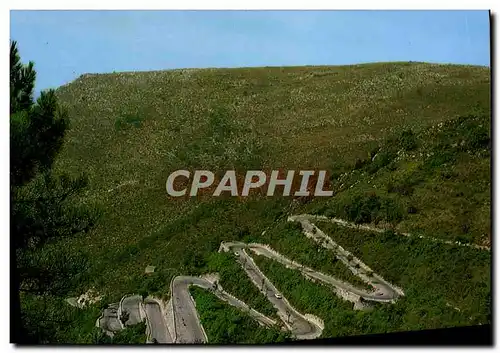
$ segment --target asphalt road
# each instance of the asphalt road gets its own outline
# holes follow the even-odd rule
[[[248,245],[241,243],[233,243],[227,247],[232,251],[236,258],[252,281],[266,297],[271,304],[278,310],[280,317],[284,319],[284,323],[292,333],[292,334],[298,338],[318,337],[323,330],[315,324],[310,322],[290,305],[284,296],[260,270],[251,257],[247,253],[245,249]]]
[[[167,328],[164,316],[162,314],[160,306],[156,301],[146,300],[144,303],[144,309],[148,319],[151,332],[150,331],[151,338],[155,338],[158,343],[174,343],[173,339],[170,333]]]
[[[209,282],[198,277],[184,276],[178,276],[173,279],[172,288],[172,297],[174,313],[174,321],[176,336],[175,343],[200,343],[207,342],[207,339],[198,317],[194,302],[189,292],[189,286],[195,284],[202,286]]]
[[[311,217],[307,215],[291,216],[288,221],[297,221],[301,223],[305,235],[317,242],[322,246],[335,252],[337,258],[343,262],[354,274],[373,286],[374,290],[369,292],[355,287],[350,284],[292,261],[264,245],[256,244],[247,244],[239,242],[222,242],[220,250],[231,252],[236,260],[241,266],[254,284],[277,310],[285,328],[291,332],[294,337],[301,339],[311,339],[320,336],[323,329],[321,320],[299,313],[260,270],[252,258],[247,252],[249,250],[273,260],[277,261],[290,268],[297,269],[305,276],[320,281],[343,291],[338,293],[349,293],[343,298],[359,304],[359,298],[381,302],[393,302],[400,296],[404,295],[402,290],[394,286],[372,271],[368,266],[337,244],[310,221]],[[267,326],[276,325],[276,321],[251,308],[247,304],[224,291],[221,287],[204,278],[189,276],[176,276],[171,283],[171,297],[173,312],[174,332],[169,332],[166,323],[166,318],[158,302],[147,298],[144,305],[140,296],[125,297],[120,304],[130,312],[131,316],[127,325],[140,319],[140,305],[142,305],[148,321],[151,336],[159,343],[204,343],[208,341],[206,334],[200,322],[194,301],[189,292],[189,286],[194,285],[208,290],[221,299],[247,313],[258,322]]]
[[[125,323],[126,326],[134,325],[143,321],[143,318],[141,317],[141,313],[142,297],[139,295],[134,295],[132,296],[127,296],[122,299],[120,305],[122,313],[126,312],[129,316],[128,320]]]

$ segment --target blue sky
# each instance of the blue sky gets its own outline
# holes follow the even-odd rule
[[[34,60],[37,73],[36,89],[54,88],[71,81],[84,73],[99,73],[117,71],[141,71],[180,68],[321,65],[337,65],[384,61],[415,61],[483,65],[489,65],[489,15],[487,11],[11,11],[11,39],[17,40],[23,61]]]

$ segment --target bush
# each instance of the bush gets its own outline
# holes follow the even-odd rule
[[[466,146],[471,149],[478,149],[483,148],[490,147],[490,137],[488,132],[486,128],[482,126],[474,126],[473,128],[467,131],[465,136],[466,138]]]
[[[365,196],[355,196],[351,202],[344,206],[344,211],[347,219],[356,223],[370,223],[375,217],[379,210],[381,206],[380,198],[376,194],[372,193]]]
[[[404,182],[396,182],[398,183],[389,182],[387,185],[387,192],[390,193],[397,193],[403,196],[408,196],[412,194],[414,190],[413,186],[409,185]]]
[[[417,143],[415,133],[410,129],[402,132],[401,136],[399,138],[399,144],[402,149],[406,151],[411,151],[417,148]]]
[[[453,152],[448,150],[447,151],[445,146],[438,147],[434,152],[433,150],[433,155],[427,158],[424,162],[423,168],[429,171],[439,167],[446,163],[448,163],[454,160],[456,155],[457,154]]]
[[[329,180],[333,182],[334,181],[335,181],[343,174],[350,170],[349,166],[347,164],[343,163],[336,163],[331,169],[329,172],[330,177]]]
[[[143,118],[133,114],[125,114],[124,116],[118,117],[115,121],[115,129],[116,131],[123,130],[127,129],[132,126],[136,128],[137,128],[141,127]]]
[[[412,214],[416,214],[418,212],[417,208],[413,206],[409,206],[407,209],[407,213]]]
[[[391,222],[398,222],[402,220],[403,218],[403,213],[400,206],[392,199],[386,198],[388,199],[384,199],[382,203],[383,217],[386,221]]]
[[[362,160],[359,158],[358,157],[355,161],[355,163],[353,169],[356,170],[362,169],[363,167],[369,163],[369,161],[367,160]]]
[[[123,330],[119,331],[113,336],[112,341],[113,344],[146,344],[146,337],[145,333],[146,329],[146,325],[144,321],[135,325],[128,327]]]
[[[368,173],[373,174],[379,170],[380,169],[388,165],[393,161],[396,156],[396,153],[391,151],[383,151],[385,152],[380,152],[377,154],[375,159],[368,165],[367,170]]]

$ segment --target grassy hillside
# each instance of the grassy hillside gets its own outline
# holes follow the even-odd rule
[[[71,127],[55,168],[77,174],[84,172],[90,177],[90,188],[80,202],[98,206],[103,211],[98,225],[86,238],[68,239],[53,246],[57,249],[77,249],[88,261],[88,271],[73,284],[76,295],[92,286],[113,299],[125,293],[145,291],[167,297],[172,275],[206,273],[224,262],[213,257],[223,239],[267,242],[283,253],[296,253],[303,263],[350,280],[349,273],[313,258],[306,264],[310,250],[304,241],[286,241],[295,231],[284,226],[287,212],[314,212],[442,238],[488,245],[490,234],[490,165],[489,160],[490,70],[483,67],[405,63],[378,63],[353,66],[178,70],[170,71],[85,75],[58,90],[59,97],[68,107],[72,118]],[[165,182],[171,171],[182,169],[204,169],[215,171],[259,169],[327,169],[337,195],[303,204],[284,197],[214,198],[172,199],[166,195]],[[448,313],[441,318],[437,313],[426,327],[462,325],[468,320]],[[424,300],[420,295],[406,307],[407,313],[389,312],[391,316],[417,315]],[[236,294],[267,311],[265,301],[255,299],[254,290],[242,290]],[[221,284],[226,288],[236,288],[243,273],[223,276]],[[487,289],[476,295],[482,304],[488,301],[489,275],[478,279]],[[377,321],[377,330],[416,329],[415,325],[393,324],[385,328]],[[395,256],[427,256],[429,249],[423,248],[419,255],[393,249]],[[477,267],[489,271],[489,256],[480,255]],[[368,326],[340,332],[368,333],[374,331]],[[144,267],[154,265],[158,269],[152,276],[144,276]],[[440,292],[434,305],[444,305],[446,295]],[[452,290],[471,285],[457,279]],[[313,313],[328,321],[318,306]],[[490,306],[483,304],[480,313],[487,313]],[[458,304],[469,305],[471,298],[467,297]],[[427,286],[423,278],[416,287]],[[485,322],[485,314],[474,321]],[[365,261],[371,267],[377,260]],[[327,335],[336,335],[334,328]]]

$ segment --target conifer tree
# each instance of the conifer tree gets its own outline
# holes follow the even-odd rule
[[[78,257],[62,257],[57,254],[48,255],[41,251],[47,242],[61,237],[85,232],[93,225],[96,215],[93,210],[77,207],[71,199],[87,186],[87,179],[83,176],[72,178],[67,175],[54,175],[52,168],[55,159],[62,146],[63,141],[69,122],[67,111],[60,107],[54,90],[43,91],[38,98],[34,101],[34,91],[36,75],[33,62],[22,64],[16,42],[12,40],[10,50],[10,188],[11,210],[10,215],[12,296],[11,317],[14,323],[11,333],[11,341],[18,343],[51,342],[51,337],[44,337],[45,333],[56,330],[54,327],[44,327],[45,323],[33,318],[36,313],[43,321],[42,309],[38,312],[27,312],[22,309],[20,291],[41,297],[45,295],[62,295],[71,284],[67,276],[75,273],[85,265]]]

